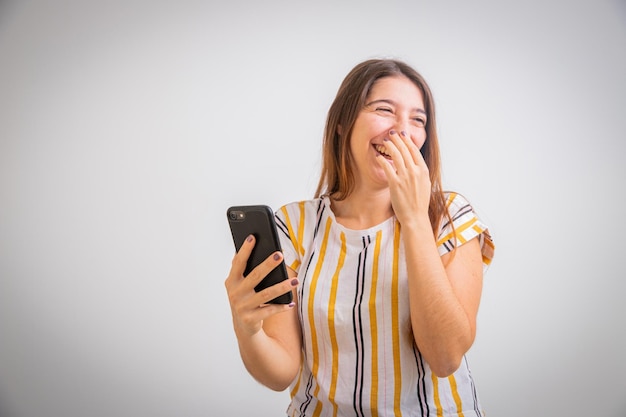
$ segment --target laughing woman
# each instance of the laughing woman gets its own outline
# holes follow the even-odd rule
[[[275,212],[283,251],[269,258],[244,279],[245,264],[255,242],[252,235],[235,256],[226,284],[242,360],[253,377],[273,390],[291,389],[291,401],[286,412],[290,416],[483,416],[483,412],[465,355],[474,342],[484,272],[492,259],[494,248],[487,226],[482,223],[467,200],[460,194],[442,191],[440,161],[433,96],[424,79],[413,68],[398,60],[368,60],[357,65],[345,78],[328,113],[323,144],[323,167],[314,199],[287,204]],[[262,278],[284,260],[292,278],[256,294],[254,288]],[[292,290],[296,301],[289,305],[266,304],[270,299]]]

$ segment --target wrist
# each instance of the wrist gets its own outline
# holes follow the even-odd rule
[[[400,221],[401,229],[406,233],[416,233],[420,235],[427,234],[432,235],[432,227],[428,215],[414,216],[406,221]]]
[[[250,340],[255,338],[263,332],[262,324],[257,327],[253,327],[251,328],[244,325],[235,321],[233,326],[235,334],[238,340],[242,341],[246,340]]]

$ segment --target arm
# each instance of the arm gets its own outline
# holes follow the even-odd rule
[[[407,135],[390,132],[389,139],[394,146],[386,145],[394,163],[393,167],[383,158],[378,158],[378,162],[385,171],[388,179],[393,210],[401,225],[407,265],[411,322],[416,344],[434,373],[441,377],[449,375],[458,369],[463,356],[472,345],[476,330],[476,319],[482,288],[482,255],[478,239],[473,239],[460,246],[451,254],[439,255],[428,215],[431,185],[428,168],[418,148]]]
[[[225,282],[231,308],[234,328],[243,362],[250,374],[262,384],[278,392],[286,389],[297,374],[300,364],[301,346],[300,327],[295,304],[285,305],[264,304],[277,296],[293,289],[297,284],[296,273],[289,268],[290,280],[277,284],[258,293],[253,288],[274,268],[283,261],[282,254],[277,252],[276,260],[271,256],[244,278],[243,273],[249,255],[254,245],[254,238],[246,241],[233,259],[231,271]]]
[[[480,246],[477,237],[457,248],[454,254],[449,253],[440,258],[429,223],[421,227],[403,228],[408,273],[411,321],[416,344],[436,375],[442,377],[450,375],[459,367],[464,354],[469,350],[475,338],[476,330],[476,321],[482,288],[482,258]]]

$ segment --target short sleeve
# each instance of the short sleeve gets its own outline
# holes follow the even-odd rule
[[[298,272],[303,254],[302,245],[298,242],[302,242],[302,238],[297,235],[302,233],[299,223],[301,222],[301,213],[304,208],[302,203],[292,203],[281,207],[275,213],[275,218],[280,242],[286,266]]]
[[[495,246],[487,226],[481,221],[468,201],[461,195],[457,193],[447,193],[447,197],[446,206],[452,220],[452,225],[445,217],[441,226],[437,239],[437,243],[439,254],[443,255],[453,250],[455,247],[460,246],[478,236],[482,254],[483,266],[485,270],[490,265],[494,255]]]

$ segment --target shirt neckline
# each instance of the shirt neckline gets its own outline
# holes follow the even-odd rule
[[[331,218],[333,227],[344,233],[349,238],[356,238],[360,239],[366,236],[373,236],[380,230],[393,230],[396,220],[395,216],[392,216],[380,223],[371,227],[364,229],[352,229],[344,226],[338,222],[332,209],[330,199],[328,195],[324,195],[322,198],[323,203],[328,212],[329,217]]]

